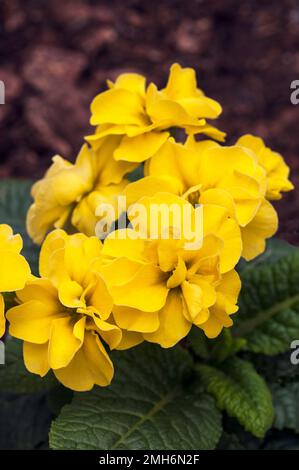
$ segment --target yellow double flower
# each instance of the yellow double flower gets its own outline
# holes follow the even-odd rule
[[[270,201],[282,198],[282,192],[293,190],[287,165],[279,154],[266,147],[262,140],[250,135],[243,136],[233,146],[224,146],[212,140],[199,140],[202,134],[221,141],[225,135],[206,121],[217,118],[221,112],[221,106],[198,89],[194,70],[173,64],[166,86],[160,90],[152,83],[147,85],[144,77],[137,74],[122,74],[114,83],[108,82],[109,89],[96,97],[91,106],[91,124],[96,126],[95,134],[88,137],[74,164],[56,155],[45,177],[33,185],[32,194],[34,200],[27,217],[28,232],[35,242],[42,245],[40,256],[40,277],[29,276],[29,267],[20,254],[21,240],[6,226],[0,226],[0,249],[2,256],[0,275],[0,291],[17,290],[17,305],[7,313],[11,335],[23,340],[25,364],[29,371],[44,376],[50,369],[65,386],[75,390],[90,390],[94,384],[105,386],[111,382],[115,370],[106,349],[128,349],[146,340],[167,348],[173,346],[186,336],[193,325],[203,330],[207,337],[213,338],[232,325],[232,316],[238,309],[237,302],[241,284],[235,268],[240,258],[252,259],[264,251],[266,240],[276,232],[278,224],[277,214]],[[190,248],[182,220],[162,220],[155,238],[142,219],[133,218],[135,208],[143,206],[146,219],[153,205],[170,209],[175,206],[183,213],[188,209],[190,226],[196,227],[197,216],[201,216],[200,244]],[[129,226],[110,233],[103,243],[94,236],[97,219],[96,209],[101,203],[116,207],[118,195],[125,196]],[[144,169],[144,177],[131,184],[126,175],[141,164]],[[186,135],[185,143],[178,143],[171,135],[173,128],[182,128]],[[4,330],[4,301],[0,294],[0,337]]]

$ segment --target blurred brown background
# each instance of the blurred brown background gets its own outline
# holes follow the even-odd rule
[[[158,1],[134,0],[0,0],[0,78],[6,84],[6,104],[0,107],[0,177],[14,176],[36,178],[41,176],[49,164],[52,155],[58,153],[73,160],[82,142],[83,136],[89,133],[89,105],[93,97],[104,88],[106,78],[114,78],[123,71],[139,71],[161,86],[165,81],[169,67],[174,61],[196,68],[200,86],[210,96],[221,102],[225,111],[218,123],[219,127],[228,132],[228,143],[233,143],[238,136],[248,132],[262,136],[268,145],[282,153],[292,169],[292,180],[299,187],[299,106],[290,104],[290,83],[299,77],[299,0],[162,0]],[[280,235],[292,242],[299,244],[299,189],[277,204],[281,220]]]

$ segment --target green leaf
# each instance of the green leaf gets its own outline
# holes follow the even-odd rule
[[[210,353],[209,350],[209,346],[207,338],[204,333],[201,329],[195,326],[193,326],[187,338],[188,345],[189,345],[196,355],[202,358],[206,359],[208,358]]]
[[[208,365],[198,365],[197,368],[200,377],[207,391],[215,397],[218,407],[227,412],[229,416],[235,417],[244,427],[248,431],[257,437],[263,437],[271,425],[273,420],[273,410],[271,396],[269,389],[263,379],[258,375],[253,366],[249,363],[234,356],[223,363],[219,369]]]
[[[286,241],[275,238],[270,238],[267,242],[265,251],[260,255],[252,260],[248,262],[243,259],[242,258],[238,265],[238,270],[241,274],[249,270],[255,269],[260,265],[272,263],[287,255],[291,254],[298,249],[296,247],[291,245]]]
[[[290,351],[274,356],[269,356],[247,352],[242,356],[247,360],[253,363],[255,367],[259,374],[263,376],[267,382],[272,383],[276,382],[283,383],[287,383],[299,379],[299,367],[291,363],[290,356],[291,352]]]
[[[299,383],[293,382],[295,383],[290,383],[284,386],[281,386],[277,384],[272,385],[271,388],[275,413],[274,427],[281,430],[285,428],[291,429],[298,433],[299,433]]]
[[[31,199],[30,192],[33,181],[27,180],[2,179],[0,182],[0,223],[5,223],[10,225],[13,229],[15,233],[21,234],[24,243],[24,247],[22,253],[25,256],[29,263],[33,272],[37,275],[38,255],[39,250],[37,246],[33,244],[26,231],[26,217],[27,211],[32,201]]]
[[[211,341],[212,345],[212,348],[210,357],[211,361],[216,362],[221,362],[230,357],[234,355],[241,350],[246,346],[246,340],[242,338],[234,338],[231,333],[230,329],[225,328],[218,337]]]
[[[134,182],[144,177],[144,164],[140,164],[136,169],[129,173],[126,177],[130,182]]]
[[[247,347],[250,351],[270,355],[281,353],[289,349],[292,340],[299,337],[299,249],[293,249],[291,254],[284,255],[272,263],[258,266],[254,269],[248,270],[241,274],[242,282],[242,289],[239,301],[239,311],[235,318],[235,324],[232,331],[234,336],[245,337],[247,341]]]
[[[55,377],[50,372],[46,377],[42,378],[38,375],[32,374],[26,370],[23,360],[22,347],[22,342],[16,339],[12,338],[6,341],[5,346],[5,365],[0,365],[0,392],[23,393],[30,393],[49,389],[57,384]]]
[[[176,450],[211,449],[215,447],[221,435],[221,416],[214,403],[213,398],[198,391],[198,384],[190,383],[193,364],[189,354],[179,347],[166,350],[150,344],[145,344],[128,351],[115,352],[112,358],[116,366],[116,375],[111,386],[103,389],[96,387],[90,392],[82,394],[76,393],[72,403],[64,407],[61,414],[52,425],[50,435],[50,446],[54,449],[138,450]]]
[[[231,333],[230,329],[224,328],[220,335],[214,339],[208,339],[202,330],[195,326],[193,326],[187,338],[187,343],[191,348],[195,354],[197,356],[203,359],[218,363],[223,361],[229,357],[234,355],[246,346],[246,340],[242,338],[234,338]]]

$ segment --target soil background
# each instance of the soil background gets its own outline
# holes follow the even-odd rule
[[[169,67],[174,61],[196,69],[200,86],[207,94],[220,102],[225,110],[218,122],[219,127],[228,132],[228,143],[234,143],[235,139],[244,133],[260,135],[270,147],[282,153],[291,168],[292,180],[298,188],[276,204],[280,217],[280,236],[299,246],[299,105],[295,106],[290,103],[290,83],[299,78],[299,0],[171,0],[101,0],[0,0],[0,78],[6,85],[6,104],[0,107],[0,178],[8,177],[39,178],[49,165],[52,157],[56,152],[73,161],[85,135],[89,133],[89,105],[93,97],[104,88],[106,78],[114,79],[120,72],[133,71],[142,73],[162,87],[165,82]]]

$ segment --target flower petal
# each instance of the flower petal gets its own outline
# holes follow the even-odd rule
[[[160,344],[162,347],[167,348],[171,347],[178,343],[181,339],[185,337],[191,329],[192,323],[186,320],[183,311],[182,297],[179,289],[175,289],[170,291],[170,292],[165,305],[159,313],[160,324],[159,329],[152,333],[148,333],[144,334],[144,337],[147,341]]]
[[[166,141],[169,136],[169,132],[151,132],[132,137],[124,136],[120,144],[114,153],[114,157],[116,161],[122,160],[130,162],[142,162],[148,159],[154,155]]]
[[[92,116],[90,121],[91,125],[106,124],[104,123],[118,124],[144,125],[147,123],[145,120],[141,96],[128,90],[118,88],[114,88],[101,93],[95,97],[91,105]]]
[[[54,312],[48,305],[36,300],[32,300],[12,308],[7,312],[6,316],[10,324],[9,330],[11,335],[17,338],[30,342],[40,344],[44,343],[49,340],[50,336],[51,327],[53,320],[66,316],[66,313]]]
[[[113,365],[98,336],[92,332],[86,332],[84,343],[75,355],[72,361],[64,368],[54,370],[54,373],[59,381],[65,386],[76,391],[87,391],[92,389],[95,384],[102,386],[106,386],[110,384],[113,377],[114,371]]]
[[[111,287],[111,293],[116,305],[126,306],[149,312],[154,312],[161,309],[164,305],[168,294],[168,290],[166,286],[166,278],[159,268],[148,264],[141,266],[134,276],[126,284],[114,286]]]
[[[75,325],[70,315],[66,317],[57,319],[52,322],[49,342],[48,357],[49,364],[52,369],[59,369],[68,365],[80,347],[81,347],[84,340],[84,333],[86,318],[84,317],[79,320]],[[75,337],[74,331],[76,335]]]
[[[118,326],[124,330],[133,331],[137,332],[144,333],[152,332],[157,330],[159,326],[159,312],[146,312],[132,308],[128,307],[118,306],[114,306],[113,311],[113,315]]]
[[[268,201],[264,200],[261,205],[255,217],[247,226],[242,228],[241,230],[243,245],[243,249],[242,256],[248,261],[254,258],[265,251],[266,239],[274,235],[278,227],[278,217],[276,212],[272,205]]]
[[[0,291],[10,292],[21,289],[23,288],[30,275],[30,268],[27,262],[24,257],[15,252],[11,251],[6,251],[0,249],[0,257],[1,261],[0,266]]]
[[[25,341],[23,344],[23,350],[24,362],[26,367],[29,372],[40,375],[43,378],[48,372],[50,368],[48,361],[48,342],[41,344],[35,344]]]
[[[122,335],[122,339],[120,343],[116,349],[119,350],[126,350],[136,346],[140,344],[144,341],[143,335],[140,333],[129,331],[123,330]]]

